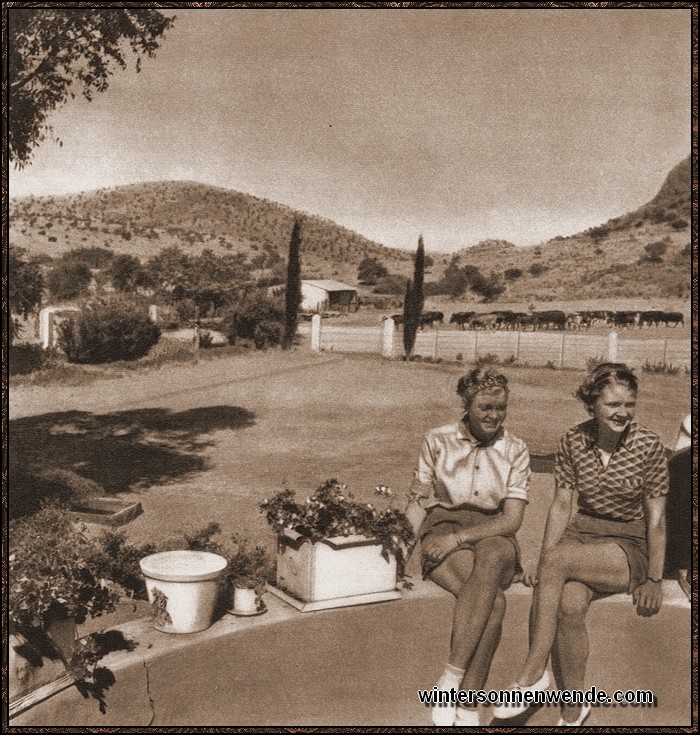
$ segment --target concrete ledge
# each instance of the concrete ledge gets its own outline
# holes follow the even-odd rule
[[[268,613],[258,617],[242,618],[226,615],[207,630],[186,636],[156,632],[147,618],[118,626],[125,636],[139,643],[135,651],[113,653],[103,661],[113,672],[117,681],[106,695],[106,713],[101,715],[96,701],[83,699],[74,687],[62,690],[12,719],[12,726],[235,726],[355,725],[359,726],[430,725],[430,712],[418,702],[416,689],[430,689],[440,674],[447,656],[454,598],[430,582],[420,582],[400,600],[302,614],[272,595],[265,595]],[[588,723],[595,726],[689,726],[691,722],[690,606],[675,582],[664,583],[667,602],[655,618],[638,618],[628,595],[617,595],[594,603],[589,614],[591,653],[586,686],[594,685],[605,690],[651,689],[659,701],[655,708],[616,707],[595,710]],[[491,670],[488,688],[509,686],[526,654],[530,590],[517,583],[507,592],[508,606],[502,640]],[[527,724],[555,725],[559,711],[542,707]]]

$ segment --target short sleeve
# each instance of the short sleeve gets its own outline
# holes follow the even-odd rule
[[[665,449],[661,443],[657,438],[652,445],[646,457],[644,475],[644,483],[643,494],[647,497],[656,497],[669,494],[669,478],[668,463]]]
[[[529,452],[527,446],[522,442],[513,460],[508,479],[505,498],[510,498],[529,501],[529,489],[531,473]]]
[[[572,491],[576,491],[576,475],[571,456],[571,450],[568,437],[566,435],[560,440],[555,457],[554,469],[555,487],[558,489],[567,489]]]
[[[411,496],[417,499],[429,499],[433,494],[433,484],[435,476],[435,461],[434,448],[429,436],[426,436],[422,444],[410,489]]]

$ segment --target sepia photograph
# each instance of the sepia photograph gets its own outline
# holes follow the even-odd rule
[[[44,4],[3,1],[3,730],[50,728],[128,729],[434,729],[448,726],[516,730],[579,727],[697,731],[697,174],[698,4],[597,2],[101,3]]]

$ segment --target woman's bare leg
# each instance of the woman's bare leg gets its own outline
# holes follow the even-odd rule
[[[554,646],[552,650],[552,662],[558,684],[562,690],[584,690],[585,678],[589,649],[589,640],[586,625],[586,616],[594,594],[592,589],[580,582],[572,581],[565,584],[563,589],[559,608],[557,632]],[[566,705],[562,706],[562,717],[569,722],[575,722],[581,713],[581,705]]]
[[[556,637],[560,602],[565,584],[570,581],[578,581],[599,591],[612,593],[626,591],[629,581],[629,570],[626,554],[615,542],[590,544],[572,543],[559,543],[548,552],[535,590],[537,615],[533,621],[531,645],[524,667],[516,682],[523,686],[530,686],[542,677]]]
[[[515,569],[515,550],[511,542],[501,537],[492,537],[478,542],[473,551],[461,550],[454,552],[430,575],[436,583],[453,593],[457,597],[453,618],[453,631],[449,663],[456,668],[469,670],[487,628],[494,609],[495,600],[501,589],[509,584]],[[495,651],[493,644],[500,634],[500,622],[496,617],[489,631],[490,640],[486,640],[479,660],[481,669],[487,653]],[[475,678],[481,678],[484,672],[474,672]]]

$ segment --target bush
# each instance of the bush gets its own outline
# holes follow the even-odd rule
[[[147,354],[152,346],[156,344],[160,337],[160,329],[149,320],[146,313],[136,308],[132,301],[121,298],[113,298],[89,303],[79,316],[68,319],[59,326],[59,345],[65,352],[70,362],[77,363],[95,364],[120,360],[135,360]]]
[[[85,294],[92,279],[92,275],[89,267],[82,262],[61,262],[49,272],[47,279],[47,285],[49,290],[54,298],[60,300],[69,300]]]
[[[666,252],[668,247],[668,243],[663,241],[657,241],[647,244],[644,249],[646,254],[640,259],[640,262],[648,262],[657,263],[662,262],[663,256]]]
[[[252,340],[258,350],[271,346],[276,346],[280,344],[284,330],[284,321],[285,313],[284,304],[278,299],[273,299],[259,293],[244,299],[236,309],[229,313],[224,322],[224,331],[231,345],[242,339]]]
[[[548,266],[542,263],[534,263],[528,268],[528,272],[534,277],[537,277],[545,273],[549,269]]]
[[[679,217],[671,222],[671,226],[675,229],[680,230],[687,228],[689,226],[689,222],[685,219]]]
[[[384,278],[378,280],[376,285],[373,289],[373,293],[396,295],[405,293],[406,287],[407,277],[394,274],[392,274]]]
[[[523,275],[522,269],[518,268],[507,268],[504,272],[505,279],[510,281],[515,280]]]
[[[38,371],[44,366],[45,358],[45,352],[39,344],[23,344],[21,345],[11,345],[9,349],[9,358],[8,363],[10,375],[15,375],[26,374]]]
[[[678,374],[680,370],[680,366],[675,366],[671,364],[663,362],[655,363],[651,363],[647,360],[642,367],[642,371],[646,373],[674,375]]]

